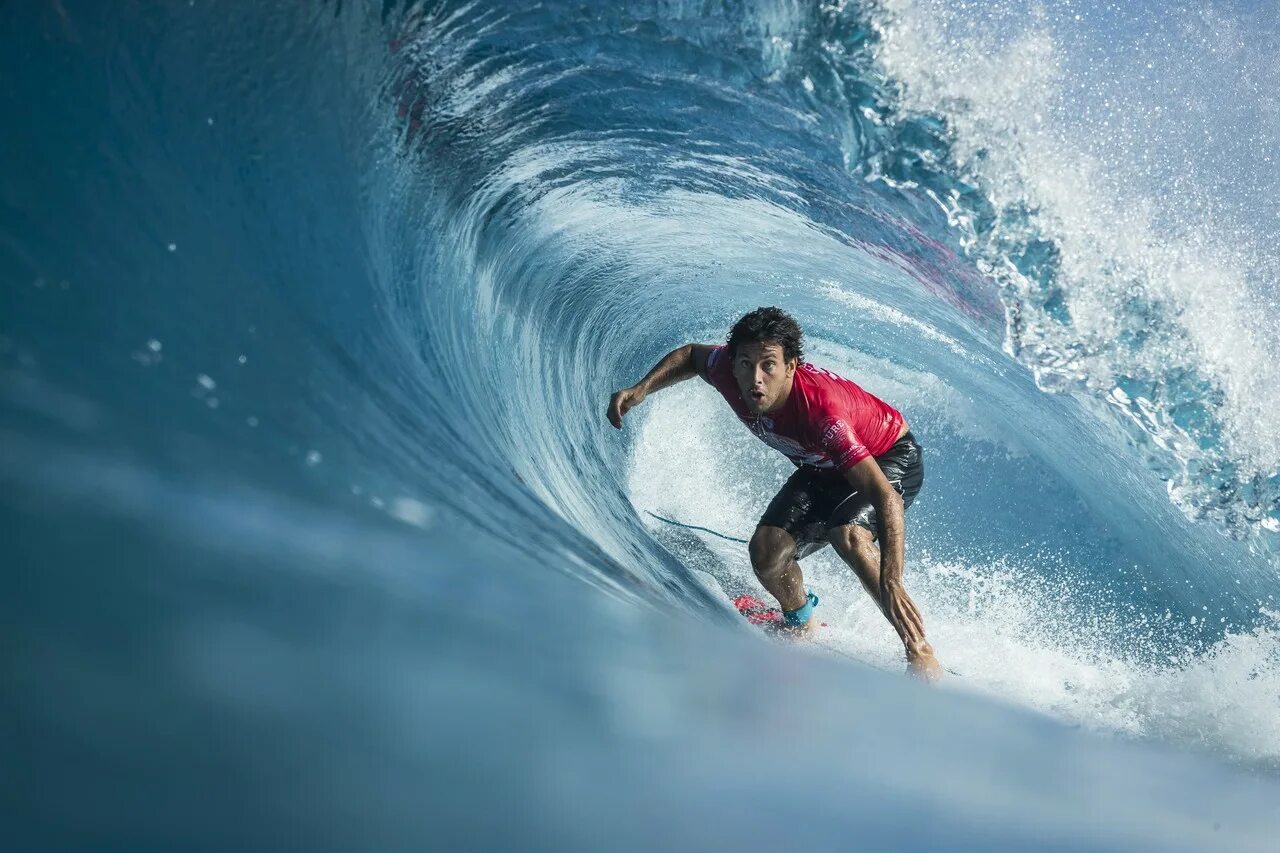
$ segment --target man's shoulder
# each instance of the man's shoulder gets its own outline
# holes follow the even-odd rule
[[[722,344],[709,347],[706,353],[706,366],[708,370],[714,369],[720,367],[724,364],[724,354],[727,349],[727,345]]]
[[[806,362],[802,367],[808,368],[804,373],[804,383],[813,390],[814,395],[828,399],[832,405],[846,405],[850,394],[858,397],[867,392],[855,381],[826,368],[816,366]]]
[[[828,368],[817,365],[811,362],[806,361],[801,363],[800,370],[804,371],[807,376],[819,381],[832,381],[847,382],[852,381]]]
[[[809,390],[811,396],[818,398],[824,398],[835,389],[848,384],[852,382],[828,369],[805,362],[800,365],[796,373],[802,385]]]
[[[833,417],[838,418],[847,417],[848,413],[849,386],[857,387],[853,382],[827,369],[804,362],[797,371],[798,383],[802,390],[803,411],[805,418],[811,427],[816,427],[818,423]]]
[[[701,376],[713,385],[723,383],[727,377],[731,376],[731,366],[726,354],[727,345],[719,345],[707,348],[703,361],[702,368],[699,372]]]

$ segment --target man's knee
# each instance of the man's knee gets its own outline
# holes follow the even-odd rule
[[[876,538],[873,532],[858,524],[844,524],[828,531],[828,542],[841,554],[855,554],[872,546]]]
[[[749,552],[753,570],[758,577],[765,577],[775,575],[785,570],[794,557],[795,542],[792,536],[780,527],[759,526],[753,535],[749,545]]]

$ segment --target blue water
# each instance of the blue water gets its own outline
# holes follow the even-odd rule
[[[743,848],[799,837],[809,846],[1095,849],[1266,849],[1280,825],[1280,603],[1280,448],[1269,418],[1279,391],[1272,196],[1247,190],[1280,135],[1264,91],[1280,21],[1264,8],[1180,9],[1158,27],[1086,3],[993,12],[935,3],[305,4],[47,2],[0,5],[0,164],[0,526],[4,530],[5,798],[23,849]],[[901,407],[927,449],[928,481],[908,516],[908,579],[941,660],[960,675],[934,691],[904,680],[893,634],[848,573],[827,554],[805,562],[829,627],[806,649],[765,642],[728,609],[727,596],[757,589],[740,543],[785,475],[786,461],[751,439],[705,386],[690,382],[651,397],[617,434],[602,418],[608,397],[682,342],[717,342],[746,309],[781,304],[804,324],[810,356]],[[1186,113],[1227,142],[1201,143],[1164,111]],[[1209,44],[1198,78],[1178,52]]]

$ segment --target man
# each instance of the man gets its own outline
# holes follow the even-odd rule
[[[669,353],[637,385],[613,393],[606,417],[620,430],[623,416],[653,392],[698,375],[718,390],[744,424],[761,440],[783,453],[798,467],[763,514],[748,547],[753,570],[765,589],[778,600],[788,629],[800,634],[814,630],[813,610],[819,599],[805,589],[799,561],[830,543],[857,575],[904,643],[909,673],[934,681],[943,671],[925,637],[922,617],[903,586],[904,515],[923,483],[922,451],[901,414],[851,381],[802,361],[802,332],[794,319],[777,307],[762,307],[745,315],[732,328],[726,346],[688,344]]]

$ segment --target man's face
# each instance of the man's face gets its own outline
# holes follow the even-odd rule
[[[746,406],[753,415],[758,415],[771,411],[783,402],[791,390],[794,374],[798,364],[798,359],[785,360],[781,345],[767,341],[759,343],[746,343],[739,346],[734,358],[733,372]]]

